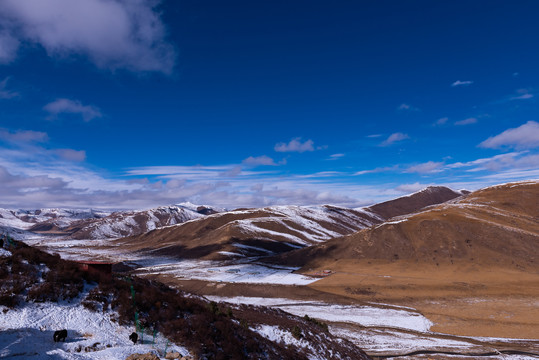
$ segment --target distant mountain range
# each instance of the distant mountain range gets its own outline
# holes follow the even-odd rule
[[[402,198],[365,208],[351,209],[327,205],[319,206],[277,206],[254,209],[243,209],[219,213],[194,220],[177,226],[164,228],[118,240],[123,249],[152,251],[158,254],[182,258],[229,259],[268,256],[310,246],[353,233],[383,222],[395,214],[401,215],[419,210],[427,206],[450,200],[463,194],[444,187],[430,187],[424,190]]]
[[[0,231],[18,234],[22,237],[34,235],[48,235],[63,236],[73,239],[108,239],[141,234],[154,229],[177,224],[202,217],[206,215],[213,214],[224,210],[207,206],[201,206],[188,203],[182,203],[177,205],[160,207],[147,210],[110,212],[95,210],[49,209],[29,210],[14,210],[0,209]]]
[[[111,244],[127,252],[141,251],[170,257],[221,260],[233,260],[256,257],[288,265],[322,266],[329,259],[375,259],[387,261],[410,261],[418,263],[449,264],[466,261],[517,266],[532,266],[537,262],[539,231],[539,181],[530,181],[491,187],[474,192],[452,190],[446,187],[432,186],[415,193],[368,207],[352,209],[328,205],[316,206],[274,206],[252,209],[239,209],[231,211],[186,203],[141,211],[107,212],[89,210],[44,209],[33,211],[17,211],[0,209],[0,229],[21,236],[51,236],[82,240],[109,239]]]
[[[432,264],[438,266],[457,266],[464,263],[508,267],[520,269],[538,269],[539,260],[539,181],[530,181],[489,187],[437,205],[426,207],[421,211],[395,218],[375,226],[341,237],[330,240],[321,245],[290,252],[274,260],[283,264],[310,267],[323,267],[337,259],[367,259],[414,264]]]

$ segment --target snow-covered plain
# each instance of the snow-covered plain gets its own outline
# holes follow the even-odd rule
[[[54,303],[33,303],[14,310],[0,306],[0,358],[10,358],[40,360],[57,360],[64,359],[69,360],[92,359],[98,360],[119,359],[124,359],[131,354],[152,352],[164,358],[164,352],[176,351],[183,355],[187,355],[188,351],[183,347],[171,344],[161,335],[156,336],[155,343],[152,334],[145,334],[142,344],[135,345],[128,339],[134,328],[122,326],[112,320],[117,315],[112,312],[100,313],[90,311],[75,301],[71,304],[66,302],[58,304]],[[53,338],[54,331],[67,328],[68,336],[65,342],[54,343]]]
[[[170,260],[170,263],[163,262],[163,259],[156,259],[157,264],[148,263],[148,260],[144,261],[133,261],[143,266],[135,271],[139,274],[166,274],[171,275],[179,279],[192,279],[221,282],[240,283],[260,283],[290,285],[304,285],[309,284],[319,279],[292,273],[296,268],[288,267],[266,266],[254,263],[240,263],[232,265],[227,265],[223,262],[195,260]]]
[[[330,323],[329,329],[332,334],[350,341],[371,355],[382,354],[404,354],[416,351],[428,350],[456,352],[486,352],[493,351],[488,342],[520,342],[520,339],[504,339],[477,337],[466,337],[452,336],[436,333],[429,330],[433,323],[413,309],[380,304],[373,306],[339,305],[317,302],[300,301],[282,298],[232,297],[207,296],[209,300],[240,304],[246,304],[271,307],[280,309],[294,315],[302,317],[306,315]],[[268,338],[283,330],[268,327],[258,329],[259,333]],[[517,360],[534,359],[538,358],[522,355],[504,355],[506,359]],[[491,360],[499,357],[482,357]]]
[[[335,335],[349,340],[371,354],[380,353],[407,353],[415,351],[439,349],[457,351],[464,349],[468,351],[475,349],[474,343],[433,336],[433,334],[426,334],[408,333],[404,331],[383,329],[361,329],[355,328],[353,329],[335,325],[330,327],[330,332]]]
[[[333,322],[342,322],[355,324],[363,326],[396,328],[422,332],[427,332],[433,323],[417,312],[380,307],[368,306],[344,305],[338,305],[321,302],[315,302],[299,301],[281,298],[238,297],[226,298],[228,297],[208,296],[207,298],[214,301],[218,301],[227,302],[235,304],[246,304],[273,307],[281,309],[294,315],[301,316],[307,315],[324,321]]]
[[[264,325],[260,325],[255,328],[251,329],[264,337],[274,342],[281,343],[288,345],[292,345],[299,348],[305,348],[309,350],[309,354],[308,356],[309,360],[325,360],[325,358],[317,355],[317,352],[313,345],[306,341],[301,339],[295,339],[291,332],[281,329],[277,326]]]

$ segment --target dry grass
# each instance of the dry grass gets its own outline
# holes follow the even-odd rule
[[[331,294],[344,296],[359,301],[365,301],[413,307],[435,323],[432,331],[456,335],[536,339],[539,332],[539,274],[501,268],[478,268],[468,264],[460,266],[419,266],[402,261],[389,263],[368,261],[337,261],[330,267],[338,273],[310,285],[313,289]]]

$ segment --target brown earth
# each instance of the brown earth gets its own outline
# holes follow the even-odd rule
[[[327,265],[339,271],[308,286],[286,286],[282,285],[229,283],[195,280],[181,280],[168,275],[151,275],[152,278],[187,291],[203,295],[284,298],[306,301],[320,301],[336,304],[377,304],[383,307],[403,306],[415,309],[434,323],[431,331],[447,334],[463,336],[527,339],[534,339],[538,342],[535,350],[539,351],[539,274],[530,273],[493,267],[479,270],[464,264],[456,268],[447,266],[439,267],[433,265],[420,267],[402,262],[383,262],[342,260]]]
[[[330,270],[335,274],[309,285],[313,289],[362,301],[368,301],[414,307],[436,324],[432,330],[457,335],[539,339],[539,182],[533,181],[487,188],[396,221],[382,224],[315,246],[290,252],[272,260],[283,264],[304,266],[300,272],[309,273]]]
[[[433,205],[440,204],[456,198],[468,193],[467,191],[461,192],[457,192],[449,188],[441,186],[430,186],[422,190],[413,194],[373,205],[367,208],[384,219],[389,219],[398,216],[414,213],[428,206]]]
[[[317,230],[305,225],[304,221],[297,221],[294,217],[281,212],[276,208],[250,209],[217,214],[185,223],[180,226],[169,227],[152,231],[139,236],[134,236],[121,239],[117,241],[125,249],[132,251],[150,251],[158,255],[175,256],[183,258],[200,258],[218,260],[228,259],[229,255],[219,254],[224,251],[240,254],[244,256],[257,256],[266,255],[270,252],[280,253],[289,251],[299,247],[290,237],[291,235],[307,244],[317,243],[312,238],[321,235]],[[375,222],[381,222],[374,215],[349,209],[330,206],[321,206],[326,215],[324,219],[312,217],[308,210],[300,207],[289,207],[304,220],[316,222],[318,228],[327,233],[350,234]],[[233,244],[239,244],[252,248],[239,248]]]
[[[390,263],[384,262],[342,260],[329,265],[331,269],[339,269],[337,273],[313,283],[309,287],[315,290],[345,297],[361,302],[371,302],[411,307],[419,311],[435,324],[430,330],[442,333],[465,336],[498,337],[529,339],[539,339],[539,274],[494,267],[479,269],[468,264],[457,264],[457,267],[428,265],[420,267],[403,261]]]
[[[367,207],[362,211],[327,205],[317,207],[319,212],[311,215],[309,207],[288,206],[284,212],[278,207],[271,207],[256,209],[243,209],[214,215],[188,222],[178,226],[155,230],[139,236],[128,237],[117,241],[123,247],[132,251],[152,251],[157,254],[187,258],[199,258],[221,260],[230,258],[230,254],[226,255],[219,252],[238,253],[242,256],[267,256],[269,251],[275,253],[289,252],[298,246],[289,236],[293,236],[305,244],[312,245],[336,235],[347,235],[375,224],[379,224],[390,217],[412,213],[434,204],[438,204],[461,196],[461,194],[445,187],[429,187],[421,191],[404,197]],[[233,244],[251,246],[239,248]],[[321,235],[320,229],[328,235]],[[263,250],[257,250],[252,248],[252,246]],[[315,223],[315,227],[308,223]],[[320,216],[321,211],[325,216]]]
[[[337,259],[365,259],[395,261],[403,260],[419,266],[428,265],[449,266],[464,262],[476,266],[496,266],[530,272],[539,272],[539,181],[516,185],[508,185],[485,189],[447,203],[432,207],[425,211],[394,221],[371,227],[350,235],[328,241],[322,244],[290,252],[272,260],[281,263],[311,267],[323,267],[328,262],[332,262]]]

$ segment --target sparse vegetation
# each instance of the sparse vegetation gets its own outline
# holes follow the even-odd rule
[[[316,325],[326,332],[328,332],[329,331],[328,324],[314,318],[310,317],[306,314],[304,317],[305,320],[312,323]]]
[[[308,359],[303,349],[273,342],[252,331],[252,327],[266,323],[272,324],[281,323],[297,337],[303,338],[307,333],[301,328],[308,327],[310,335],[317,332],[307,324],[313,324],[317,327],[321,326],[317,320],[311,318],[306,322],[285,313],[271,309],[243,306],[233,309],[229,306],[186,294],[157,282],[135,278],[116,277],[108,278],[81,271],[77,264],[63,260],[59,256],[48,254],[17,242],[12,252],[13,256],[0,259],[0,304],[11,308],[24,301],[38,302],[47,301],[72,300],[81,294],[86,285],[94,286],[80,302],[87,308],[94,311],[115,310],[118,314],[118,321],[122,324],[133,326],[137,317],[139,331],[143,328],[150,332],[159,331],[172,341],[187,347],[197,359],[233,360],[238,359],[292,359],[297,360]],[[351,354],[342,358],[355,359],[358,349],[351,345],[347,347],[327,339],[328,343],[340,348],[342,354]]]

